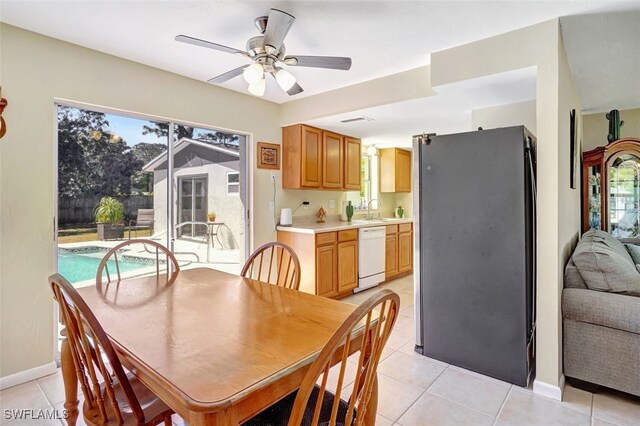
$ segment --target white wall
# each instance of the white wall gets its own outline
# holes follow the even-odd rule
[[[606,145],[608,143],[607,136],[609,132],[609,123],[605,116],[605,112],[600,113],[585,114],[583,117],[583,151],[588,151],[597,147]],[[620,110],[620,116],[624,124],[621,128],[620,133],[621,138],[640,138],[640,108],[634,109]]]
[[[54,239],[53,218],[55,214],[54,178],[57,167],[54,151],[56,145],[54,102],[56,98],[145,114],[253,134],[253,141],[281,142],[281,130],[278,124],[278,105],[266,101],[43,36],[0,23],[2,94],[10,102],[3,115],[8,125],[7,133],[0,143],[0,269],[0,377],[51,363],[53,359],[53,301],[46,279],[54,270]],[[268,172],[254,169],[256,160],[252,158],[253,187],[255,216],[253,225],[255,245],[274,239],[273,222],[268,214],[269,186]]]
[[[523,125],[532,133],[536,136],[536,101],[529,101],[472,110],[472,130],[476,130],[479,126],[485,129]]]

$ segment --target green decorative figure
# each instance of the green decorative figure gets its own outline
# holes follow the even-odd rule
[[[403,218],[404,216],[404,210],[401,205],[397,209],[397,214],[399,218]]]
[[[348,201],[348,205],[346,207],[346,211],[347,219],[350,223],[351,222],[354,212],[354,206],[353,206],[351,201]]]

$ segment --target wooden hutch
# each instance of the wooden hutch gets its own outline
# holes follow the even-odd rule
[[[619,238],[640,238],[640,139],[632,138],[618,140],[607,145],[596,148],[583,154],[582,183],[582,232],[591,229],[599,229],[604,230]]]

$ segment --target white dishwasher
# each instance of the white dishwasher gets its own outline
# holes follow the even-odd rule
[[[383,225],[376,227],[372,227],[360,228],[358,234],[358,287],[354,289],[354,293],[376,286],[385,279],[385,245],[386,229]]]

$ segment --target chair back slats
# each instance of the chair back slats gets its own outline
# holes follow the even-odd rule
[[[271,242],[261,246],[249,257],[240,274],[245,277],[276,285],[298,290],[300,282],[300,265],[296,253],[288,246],[279,242]]]
[[[155,274],[157,279],[160,279],[161,273],[166,271],[164,278],[167,283],[173,282],[176,279],[180,269],[179,265],[175,257],[167,248],[155,241],[143,239],[137,239],[123,242],[115,246],[108,251],[102,259],[98,267],[96,275],[96,284],[101,286],[105,274],[107,283],[122,281],[120,262],[124,256],[119,256],[119,252],[123,250],[127,250],[132,252],[137,251],[142,260],[146,260],[155,263]],[[113,281],[109,265],[109,260],[114,262],[116,275]],[[162,268],[161,253],[163,253],[165,259]],[[153,251],[150,251],[149,247],[155,248],[155,257]]]
[[[105,424],[114,421],[118,424],[125,423],[120,404],[125,402],[130,407],[138,423],[144,423],[144,413],[123,368],[109,339],[99,323],[84,301],[66,279],[59,274],[55,274],[49,279],[54,296],[59,305],[67,333],[71,355],[79,383],[85,399],[85,404],[90,410],[97,409],[99,416],[99,424]],[[126,401],[118,401],[114,383],[121,389]]]
[[[364,302],[351,314],[331,337],[308,371],[297,394],[289,421],[289,426],[300,425],[304,419],[308,419],[310,404],[314,404],[313,416],[310,425],[326,424],[333,426],[338,423],[357,426],[364,424],[367,406],[376,385],[377,369],[381,354],[397,318],[399,307],[399,296],[390,290],[382,290]],[[353,339],[357,339],[361,342],[352,389],[349,395],[340,398],[345,391],[344,383],[350,383],[344,378],[351,368],[347,368],[348,359],[353,346]],[[335,370],[339,372],[334,397],[329,411],[322,406],[327,390],[329,373]],[[315,388],[318,388],[318,397],[310,400]],[[337,362],[336,366],[332,367],[332,363]]]

